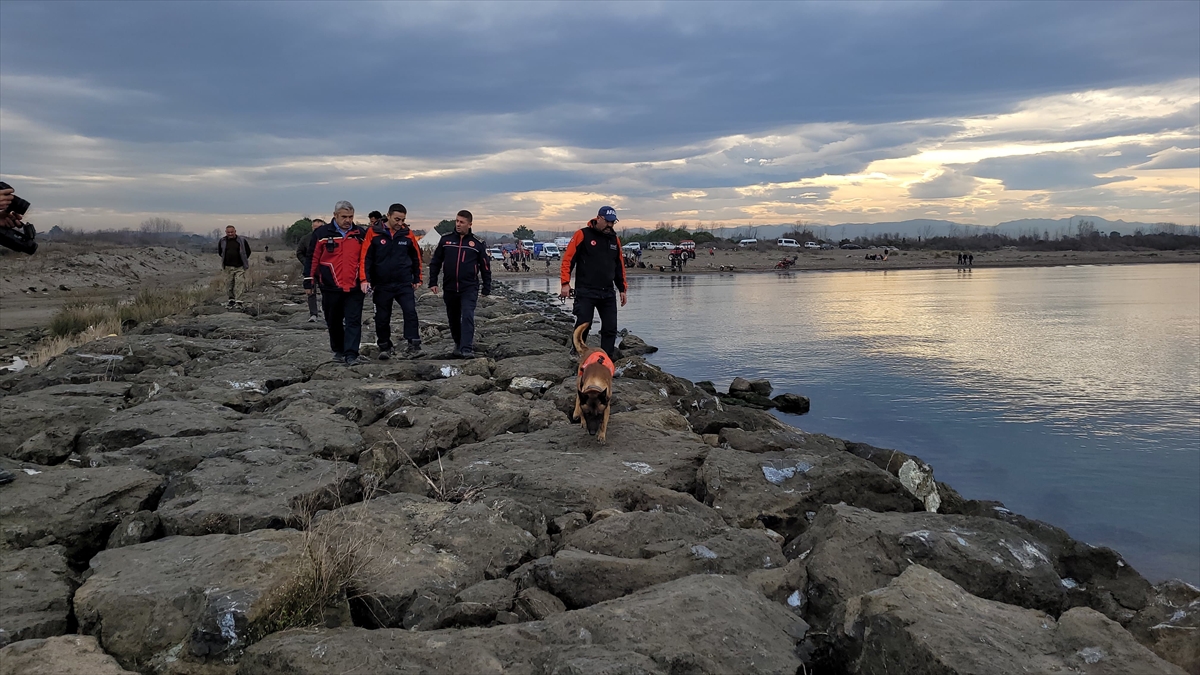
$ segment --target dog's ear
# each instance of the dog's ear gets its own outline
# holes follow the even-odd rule
[[[607,405],[609,401],[609,394],[607,390],[602,390],[597,397],[599,401],[602,405]]]

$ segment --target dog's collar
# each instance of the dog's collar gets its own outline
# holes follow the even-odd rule
[[[579,364],[579,374],[582,374],[585,369],[589,366],[598,363],[606,367],[610,374],[615,375],[615,368],[612,361],[604,351],[597,350],[592,352],[584,359]]]

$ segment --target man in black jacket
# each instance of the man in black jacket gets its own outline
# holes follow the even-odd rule
[[[227,294],[227,307],[231,308],[242,303],[242,299],[246,286],[246,273],[251,252],[247,238],[238,235],[234,226],[226,226],[226,236],[218,241],[217,251],[222,260],[222,268],[225,278]]]
[[[613,224],[618,221],[615,210],[609,205],[599,209],[597,217],[589,221],[587,225],[574,234],[563,255],[560,272],[560,297],[566,299],[570,293],[570,277],[574,270],[576,283],[574,310],[577,326],[592,322],[598,310],[601,321],[601,347],[615,361],[617,324],[617,291],[621,307],[627,303],[626,282],[621,244],[613,229]],[[588,339],[585,331],[582,339]]]
[[[451,333],[456,344],[453,355],[465,358],[474,358],[474,315],[478,295],[490,296],[491,288],[490,260],[483,241],[471,233],[472,213],[462,209],[456,216],[454,232],[443,235],[436,247],[432,257],[429,277],[430,291],[437,295],[439,274],[444,270],[445,274],[444,300]]]
[[[361,289],[364,293],[373,290],[374,294],[376,334],[380,360],[388,360],[394,355],[390,322],[393,301],[400,303],[403,316],[403,334],[408,344],[406,355],[415,355],[422,351],[414,291],[421,286],[421,257],[418,240],[406,224],[407,210],[401,203],[390,205],[386,221],[368,231],[362,252],[362,262],[360,266]]]
[[[312,232],[306,234],[299,240],[296,251],[296,256],[302,266],[302,277],[308,277],[311,267],[311,259],[309,254],[311,247],[312,233],[326,223],[318,218],[311,221]],[[309,316],[308,322],[318,322],[318,301],[316,293],[309,293],[307,297]]]

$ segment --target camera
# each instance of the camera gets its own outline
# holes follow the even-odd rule
[[[34,254],[38,246],[35,240],[36,231],[32,223],[21,223],[21,227],[6,227],[0,226],[0,245],[12,250],[28,254]],[[7,208],[0,212],[0,219],[11,215],[15,220],[15,216],[24,216],[30,206],[30,202],[13,193],[12,201]],[[0,190],[7,189],[12,189],[10,185],[0,180]]]

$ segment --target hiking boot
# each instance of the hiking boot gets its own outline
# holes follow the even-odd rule
[[[452,358],[462,358],[463,356],[462,350],[456,346],[451,353]]]
[[[465,347],[460,350],[460,354],[461,358],[466,359],[475,359],[475,354],[472,348],[468,347]]]
[[[386,349],[380,351],[377,358],[382,361],[390,360],[395,354],[394,350],[390,349]]]
[[[344,361],[345,365],[349,367],[359,365],[362,363],[362,359],[358,356],[347,356]]]
[[[0,485],[2,485],[13,482],[15,478],[14,474],[0,467]]]
[[[336,352],[332,354],[332,361],[336,363],[345,363],[345,357],[341,354]]]
[[[312,323],[317,322],[318,320],[318,316],[314,314],[309,316],[307,322]]]
[[[405,351],[406,355],[413,356],[419,355],[422,351],[421,343],[418,341],[410,341]]]

